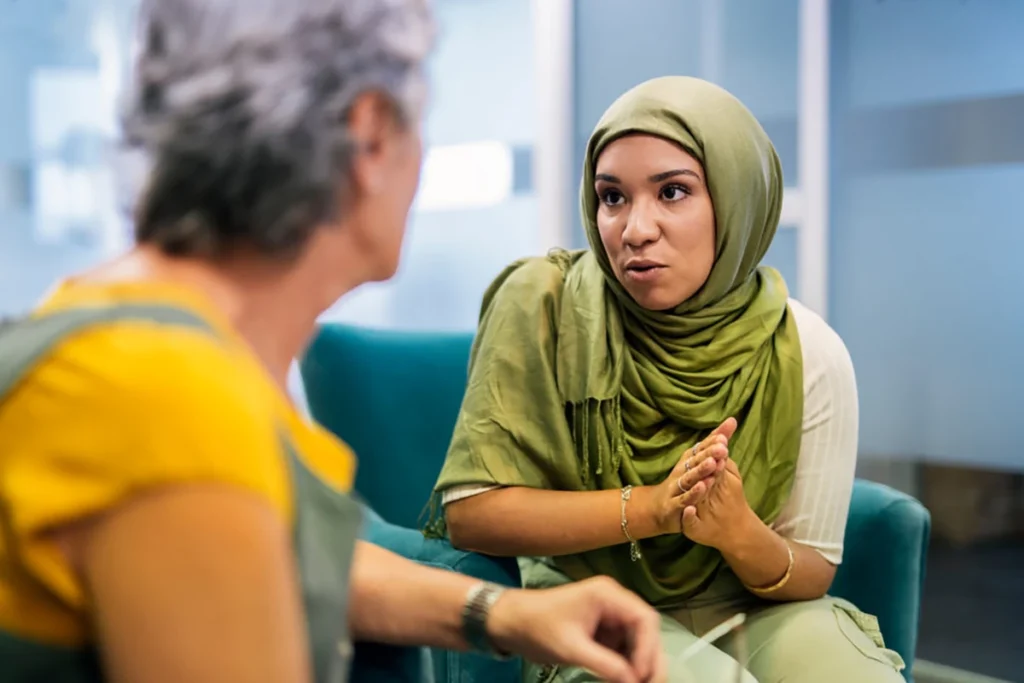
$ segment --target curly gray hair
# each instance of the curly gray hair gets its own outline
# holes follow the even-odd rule
[[[135,63],[123,110],[123,147],[145,161],[143,190],[135,208],[135,238],[173,255],[215,257],[236,246],[247,245],[268,256],[286,257],[297,252],[317,226],[339,216],[355,149],[346,124],[348,111],[358,95],[373,90],[389,98],[399,124],[419,116],[425,91],[423,63],[433,43],[433,26],[425,0],[143,0],[139,16]]]

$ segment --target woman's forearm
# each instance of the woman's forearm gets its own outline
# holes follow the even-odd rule
[[[350,621],[354,639],[401,645],[423,645],[454,650],[464,650],[467,646],[462,634],[462,610],[469,591],[477,581],[461,574],[423,566],[370,543],[362,541],[357,543],[352,567]]]
[[[445,511],[449,535],[455,547],[496,556],[558,556],[584,552],[627,542],[622,530],[621,519],[622,502],[620,489],[582,492],[541,490],[522,487],[505,487],[447,504]],[[653,510],[652,487],[636,487],[626,505],[626,515],[630,534],[635,540],[661,535]]]
[[[720,548],[724,558],[734,572],[747,587],[763,588],[775,585],[783,578],[789,565],[789,547],[793,553],[793,566],[789,577],[784,586],[762,596],[768,599],[785,602],[820,598],[827,592],[835,573],[835,568],[816,551],[798,543],[786,541],[753,514],[744,529],[735,535],[734,540]]]

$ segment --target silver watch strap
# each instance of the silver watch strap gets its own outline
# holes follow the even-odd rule
[[[467,595],[462,614],[462,625],[464,637],[472,650],[500,659],[506,659],[509,655],[498,650],[491,640],[487,630],[487,621],[491,609],[506,589],[496,584],[487,582],[481,582],[472,587]]]

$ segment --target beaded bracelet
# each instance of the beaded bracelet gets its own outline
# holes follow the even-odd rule
[[[630,557],[633,562],[638,561],[641,557],[641,552],[637,540],[633,538],[628,528],[628,522],[626,514],[626,506],[631,497],[632,489],[632,485],[625,485],[621,491],[621,528],[623,533],[630,545]]]

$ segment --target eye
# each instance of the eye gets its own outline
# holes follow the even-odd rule
[[[660,193],[661,199],[671,202],[678,201],[683,199],[690,194],[689,189],[682,185],[676,184],[664,186]]]
[[[622,204],[624,201],[624,196],[618,190],[609,188],[600,193],[599,195],[601,202],[608,206],[616,206]]]

